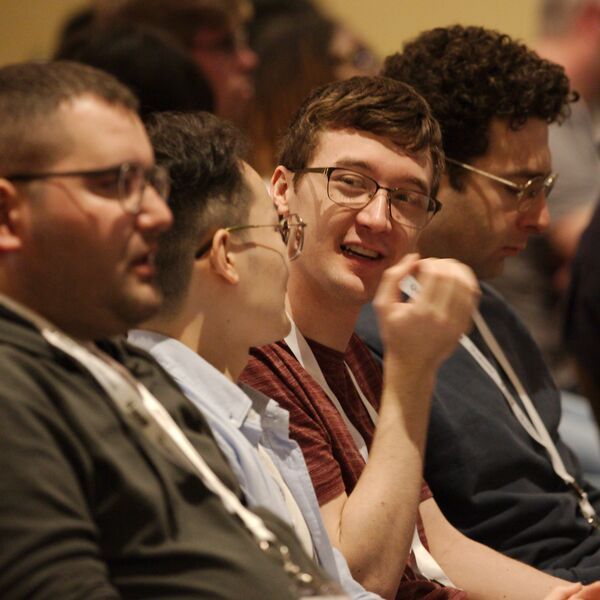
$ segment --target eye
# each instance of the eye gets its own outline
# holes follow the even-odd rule
[[[368,180],[360,175],[359,174],[347,171],[336,171],[332,174],[331,183],[332,183],[342,190],[352,193],[360,193],[365,192],[370,188]]]
[[[399,190],[395,190],[391,196],[391,203],[404,210],[411,209],[422,209],[427,207],[429,203],[429,198],[422,194],[415,192]]]
[[[120,192],[120,181],[119,170],[115,169],[101,174],[87,177],[86,182],[86,187],[94,194],[108,198],[119,198]]]

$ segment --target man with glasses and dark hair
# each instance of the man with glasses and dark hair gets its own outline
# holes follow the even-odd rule
[[[541,598],[561,581],[509,559],[462,536],[443,517],[422,478],[423,453],[432,391],[438,366],[452,352],[461,333],[468,329],[480,290],[470,269],[452,260],[421,259],[410,253],[420,232],[426,230],[444,210],[435,199],[442,162],[440,131],[425,102],[408,86],[384,77],[362,77],[329,84],[315,90],[303,103],[282,140],[279,162],[272,179],[274,198],[281,214],[298,213],[307,224],[302,255],[289,266],[288,301],[293,328],[283,341],[255,349],[241,380],[259,389],[290,411],[290,431],[302,448],[331,540],[344,554],[355,578],[368,589],[388,598],[466,598],[460,587],[480,598]],[[362,305],[374,298],[386,347],[383,372],[353,331]],[[410,292],[408,274],[421,286],[421,293],[409,302],[403,302],[403,290]]]
[[[533,339],[503,299],[484,283],[480,315],[475,328],[438,373],[426,451],[425,476],[445,517],[464,534],[505,554],[566,579],[588,582],[600,579],[600,533],[596,510],[600,510],[600,493],[584,481],[579,463],[559,436],[560,395]],[[563,120],[573,96],[563,68],[538,57],[532,50],[502,34],[481,28],[457,26],[426,31],[385,62],[384,74],[413,86],[428,102],[442,129],[446,166],[438,196],[444,207],[420,237],[418,247],[423,256],[454,257],[470,266],[481,280],[492,279],[502,272],[505,260],[523,250],[530,236],[543,232],[550,223],[546,201],[555,180],[548,143],[548,124]],[[357,331],[381,355],[373,314],[364,314]]]
[[[0,596],[4,599],[41,598],[232,598],[277,599],[322,594],[330,584],[305,553],[289,527],[267,510],[249,511],[234,474],[217,445],[205,419],[150,356],[120,340],[111,339],[153,316],[163,297],[157,284],[155,261],[159,236],[169,228],[172,218],[165,201],[170,187],[164,166],[158,166],[132,94],[108,74],[74,62],[14,64],[0,69],[0,298]],[[274,230],[270,242],[283,246]]]
[[[245,386],[240,389],[235,383],[248,359],[250,346],[272,343],[288,334],[290,325],[284,306],[289,264],[297,259],[302,251],[305,223],[294,213],[280,219],[260,176],[244,161],[245,145],[236,129],[208,113],[183,114],[165,113],[155,115],[147,125],[158,163],[170,170],[173,190],[170,201],[174,216],[173,228],[161,237],[157,256],[158,282],[166,301],[157,315],[129,334],[129,340],[151,353],[206,416],[220,446],[232,466],[249,505],[266,507],[292,525],[307,550],[335,580],[341,581],[352,598],[379,598],[354,583],[342,555],[332,548],[320,516],[318,505],[300,447],[288,437],[287,413],[262,394]]]

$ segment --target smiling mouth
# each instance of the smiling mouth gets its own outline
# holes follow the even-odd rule
[[[362,247],[353,245],[341,245],[341,249],[343,253],[350,256],[355,257],[372,260],[377,260],[383,257],[379,252]]]

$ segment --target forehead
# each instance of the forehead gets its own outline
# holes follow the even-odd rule
[[[524,125],[517,130],[511,129],[505,120],[495,119],[491,122],[489,130],[489,146],[485,155],[479,159],[478,163],[484,166],[511,172],[520,170],[544,173],[550,172],[551,160],[548,142],[548,125],[540,119],[527,119]]]
[[[61,146],[63,158],[53,167],[62,168],[91,169],[114,165],[124,162],[132,162],[148,165],[153,162],[153,151],[143,125],[137,114],[120,105],[112,104],[94,96],[85,95],[64,103],[59,107],[53,120],[55,133],[57,137],[57,144]]]
[[[355,168],[379,181],[381,185],[389,187],[398,187],[411,181],[428,192],[431,188],[432,176],[432,165],[430,153],[408,154],[388,139],[363,131],[345,129],[343,130],[325,130],[318,135],[316,146],[310,161],[310,166],[325,167],[345,166],[349,168]]]

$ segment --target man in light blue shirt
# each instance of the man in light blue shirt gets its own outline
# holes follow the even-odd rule
[[[131,331],[128,339],[151,353],[206,416],[218,442],[236,474],[250,506],[264,506],[292,524],[308,552],[354,598],[380,598],[355,583],[341,554],[332,547],[321,519],[318,504],[300,448],[288,435],[288,414],[272,400],[250,388],[241,388],[234,384],[247,361],[249,348],[282,339],[291,327],[284,307],[289,264],[302,250],[304,223],[294,214],[281,221],[259,175],[243,161],[244,145],[235,129],[206,113],[188,114],[162,113],[149,122],[149,131],[158,163],[170,169],[172,184],[171,205],[174,215],[174,227],[162,238],[157,257],[158,280],[165,300],[159,315],[143,325],[144,329]]]

